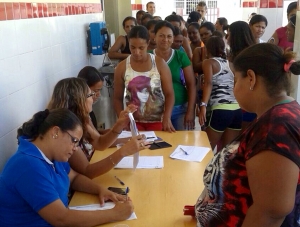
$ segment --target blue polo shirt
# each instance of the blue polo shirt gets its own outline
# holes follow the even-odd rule
[[[51,164],[45,160],[36,146],[30,142],[21,137],[19,139],[20,143],[17,151],[7,162],[0,176],[0,227],[11,226],[29,226],[27,227],[35,226],[42,227],[51,225],[44,220],[37,212],[44,207],[58,199],[62,201],[67,208],[68,204],[68,193],[70,184],[68,174],[70,171],[70,165],[66,162],[57,162],[55,161]]]

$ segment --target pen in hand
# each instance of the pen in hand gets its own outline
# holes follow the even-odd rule
[[[126,195],[126,201],[128,201],[128,196],[129,188],[127,186],[125,191]]]
[[[181,150],[186,154],[184,155],[188,155],[187,151],[180,147],[180,151]]]
[[[117,176],[114,176],[117,181],[119,181],[120,184],[124,186],[126,184],[124,182],[120,180]]]

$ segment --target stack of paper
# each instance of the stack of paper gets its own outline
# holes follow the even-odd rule
[[[102,208],[100,205],[101,204],[92,204],[88,205],[78,206],[69,207],[69,209],[76,210],[84,210],[89,211],[100,210],[104,210],[111,209],[116,205],[112,202],[106,202]],[[130,220],[137,219],[137,217],[134,211],[129,218],[126,220]]]
[[[140,155],[138,164],[136,168],[143,168],[150,169],[163,168],[164,164],[163,160],[163,156],[141,156]],[[133,168],[133,157],[125,157],[114,167],[117,168]]]
[[[187,146],[179,145],[175,150],[170,156],[171,158],[183,160],[188,161],[192,161],[201,162],[206,155],[210,150],[210,148],[204,147],[191,146]]]

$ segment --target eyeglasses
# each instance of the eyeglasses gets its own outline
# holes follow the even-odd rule
[[[90,94],[87,94],[87,98],[94,96],[95,96],[95,92],[91,92]]]
[[[78,147],[79,145],[79,140],[71,135],[68,131],[64,131],[70,136],[71,140],[72,144],[73,143],[75,147]]]
[[[289,19],[289,23],[290,23],[295,27],[296,27],[294,23],[290,20]]]

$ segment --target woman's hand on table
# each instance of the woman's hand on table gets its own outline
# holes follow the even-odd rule
[[[150,146],[149,142],[146,141],[146,139],[145,135],[140,135],[133,137],[117,151],[121,152],[122,157],[123,157],[134,154],[135,153],[144,149],[148,149]]]
[[[100,203],[100,206],[103,206],[105,202],[105,201],[110,200],[114,202],[115,203],[117,203],[121,201],[126,201],[126,197],[122,195],[120,195],[109,190],[104,187],[99,185],[99,190],[98,194]]]

